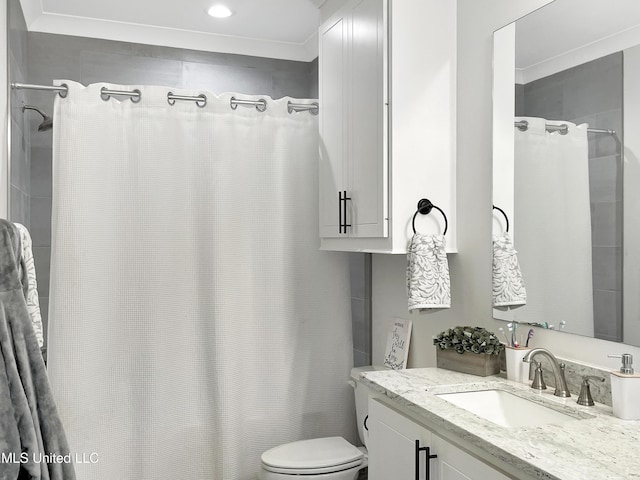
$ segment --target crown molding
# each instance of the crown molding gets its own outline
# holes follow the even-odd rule
[[[565,70],[602,57],[640,44],[640,25],[638,25],[583,46],[560,54],[529,66],[517,69],[516,78],[517,83],[525,84],[530,82]]]
[[[315,33],[302,43],[283,42],[178,29],[131,23],[42,12],[42,6],[39,0],[20,0],[28,30],[34,32],[58,34],[102,39],[204,51],[308,62],[316,58],[318,54],[318,41]]]

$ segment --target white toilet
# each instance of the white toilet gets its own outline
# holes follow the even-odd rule
[[[328,437],[298,441],[274,447],[261,455],[262,465],[259,480],[294,480],[294,477],[304,476],[305,480],[355,480],[360,470],[368,465],[367,451],[365,447],[355,447],[341,437]],[[365,429],[365,422],[368,411],[368,399],[370,390],[363,385],[350,381],[355,391],[356,414],[360,439],[366,447],[367,433]],[[380,368],[369,366],[352,369],[352,375],[364,371],[368,371]]]

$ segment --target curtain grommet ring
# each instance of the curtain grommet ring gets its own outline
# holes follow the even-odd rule
[[[68,95],[69,88],[67,84],[66,83],[62,83],[60,86],[65,88],[67,90],[62,91],[58,91],[58,95],[62,98],[66,98]]]
[[[103,86],[100,91],[100,96],[103,101],[109,101],[111,97],[111,95],[103,91],[107,90],[107,87]]]
[[[131,96],[130,99],[133,103],[138,103],[141,101],[142,95],[140,90],[138,89],[134,89],[133,92],[138,94],[136,95],[138,96]]]

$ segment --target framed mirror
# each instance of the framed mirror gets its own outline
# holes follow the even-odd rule
[[[556,0],[494,33],[493,216],[494,254],[494,319],[532,324],[561,331],[640,346],[640,219],[634,214],[640,206],[640,7],[637,0],[617,0],[614,4],[592,0]]]

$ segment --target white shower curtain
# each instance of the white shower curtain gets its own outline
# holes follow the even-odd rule
[[[515,207],[514,230],[520,265],[527,289],[527,304],[514,313],[518,321],[535,322],[547,322],[559,328],[562,321],[567,321],[567,329],[576,334],[593,336],[593,302],[591,229],[587,124],[578,125],[568,122],[554,122],[540,118],[520,117],[515,120],[525,120],[529,123],[527,131],[515,130]],[[545,124],[568,126],[568,133],[547,132]]]
[[[187,100],[168,105],[166,87],[105,85],[111,89],[143,92],[139,104],[123,97],[101,100],[101,84],[84,86],[68,81],[69,96],[55,100],[52,272],[49,337],[49,375],[72,449],[88,462],[75,464],[79,480],[254,480],[258,474],[261,452],[280,443],[317,436],[341,435],[354,442],[353,393],[347,383],[352,355],[348,266],[343,254],[318,252],[317,119],[307,112],[287,114],[287,98],[275,101],[266,96],[267,110],[263,113],[248,107],[230,108],[231,93],[219,96],[206,92],[207,104],[202,109]],[[204,92],[172,91],[181,95],[197,95]]]

